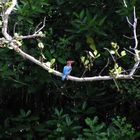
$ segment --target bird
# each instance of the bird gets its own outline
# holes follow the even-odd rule
[[[62,80],[63,82],[66,78],[68,74],[69,76],[72,70],[72,64],[75,62],[71,60],[68,60],[66,65],[65,65],[63,69]]]

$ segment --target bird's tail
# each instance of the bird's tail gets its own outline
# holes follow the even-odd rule
[[[64,81],[66,77],[66,75],[62,75],[62,81]]]

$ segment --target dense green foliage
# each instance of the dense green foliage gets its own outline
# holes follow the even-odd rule
[[[131,140],[135,138],[136,137],[135,132],[136,131],[132,128],[131,124],[126,123],[126,117],[122,118],[118,116],[114,119],[112,119],[111,124],[108,126],[103,123],[99,122],[97,117],[92,118],[94,119],[86,118],[83,122],[84,127],[83,129],[82,125],[76,116],[71,116],[71,118],[69,114],[63,114],[63,110],[61,110],[55,109],[54,115],[49,119],[51,120],[46,120],[45,122],[41,122],[39,118],[31,115],[31,111],[30,110],[26,112],[24,110],[20,110],[20,114],[19,115],[15,117],[7,118],[4,122],[4,124],[0,129],[2,133],[0,135],[1,138],[6,139],[20,140],[25,139],[29,140],[32,139],[40,139],[44,140],[48,139],[53,140],[55,139],[60,140],[68,139],[69,140],[73,139],[74,140],[87,140],[85,139],[92,140],[94,139],[99,140],[117,140],[122,139],[122,138],[126,140],[131,139]]]
[[[140,124],[139,112],[140,104],[140,93],[139,89],[140,83],[138,78],[130,81],[126,80],[116,81],[118,85],[119,89],[117,89],[113,81],[99,81],[87,83],[79,83],[68,81],[62,82],[60,77],[54,76],[33,63],[26,60],[11,50],[2,47],[0,50],[0,133],[0,139],[5,140],[61,140],[117,140],[132,140],[139,136]],[[109,53],[102,48],[111,48],[111,42],[115,42],[119,45],[120,53],[124,48],[129,48],[130,45],[133,45],[133,41],[123,37],[123,35],[132,36],[132,30],[128,25],[125,18],[126,14],[132,20],[133,6],[136,6],[137,17],[140,17],[140,0],[127,0],[129,8],[125,8],[121,0],[116,1],[94,0],[19,0],[17,10],[11,16],[9,26],[9,30],[10,34],[14,34],[13,32],[26,35],[35,31],[38,24],[46,17],[46,25],[43,31],[47,37],[40,39],[23,40],[23,45],[21,49],[39,59],[42,53],[47,59],[43,61],[50,61],[55,58],[54,68],[61,71],[68,58],[76,61],[73,67],[72,75],[79,77],[83,76],[93,76],[99,74],[109,59],[109,68],[112,68],[114,64]],[[134,60],[128,52],[125,57],[117,59],[119,65],[128,70],[132,67]],[[87,53],[88,50],[94,53],[95,49],[98,52],[92,60]],[[37,46],[38,42],[43,42],[45,48],[41,51]],[[100,75],[104,75],[108,73],[110,69],[105,69]],[[140,34],[140,24],[137,25],[137,34]],[[15,29],[12,28],[15,24]]]

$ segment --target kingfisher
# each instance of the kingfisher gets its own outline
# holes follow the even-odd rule
[[[75,62],[71,60],[69,60],[68,62],[67,60],[67,65],[65,67],[64,65],[62,77],[62,81],[64,81],[68,74],[69,76],[72,70],[72,64]]]

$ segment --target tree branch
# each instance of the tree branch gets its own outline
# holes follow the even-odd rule
[[[24,58],[25,58],[38,65],[45,69],[45,70],[50,71],[51,71],[51,73],[57,76],[61,77],[62,75],[62,73],[56,70],[52,69],[49,67],[44,63],[43,63],[36,59],[32,56],[24,52],[17,46],[12,42],[10,45],[15,49],[16,52],[17,50],[18,54],[19,54]],[[115,77],[109,76],[102,76],[86,77],[80,77],[82,78],[72,76],[68,75],[70,76],[67,76],[67,79],[78,82],[85,82],[90,81],[88,82],[94,81],[107,80],[111,80]],[[115,78],[120,79],[134,79],[129,75],[119,75]]]
[[[31,34],[33,35],[21,36],[17,37],[17,39],[23,40],[24,39],[28,39],[40,37],[44,37],[44,34]]]
[[[9,16],[13,10],[17,3],[17,0],[12,0],[11,5],[10,4],[9,9],[8,7],[6,11],[2,13],[2,17],[3,23],[2,32],[5,38],[9,41],[13,40],[12,39],[12,37],[7,33],[8,25],[8,20]]]

